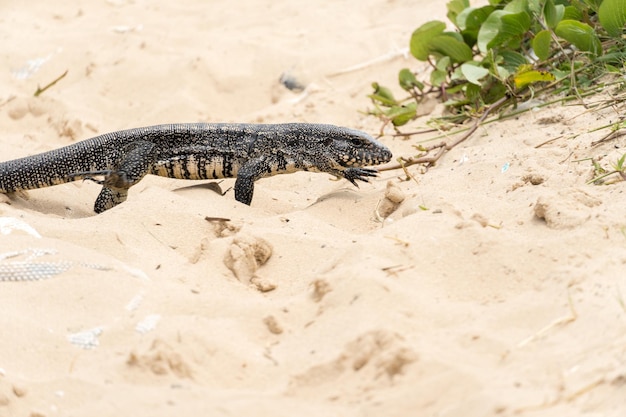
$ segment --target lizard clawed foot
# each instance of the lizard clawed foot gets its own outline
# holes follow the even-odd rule
[[[374,169],[366,168],[348,168],[343,171],[343,176],[354,185],[358,188],[358,183],[355,181],[357,180],[365,182],[369,182],[369,178],[378,176],[378,171]]]

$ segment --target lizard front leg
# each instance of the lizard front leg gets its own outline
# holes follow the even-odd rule
[[[247,205],[251,204],[254,191],[254,182],[260,178],[271,172],[270,164],[266,159],[260,158],[248,161],[238,170],[237,177],[234,188],[236,200]]]

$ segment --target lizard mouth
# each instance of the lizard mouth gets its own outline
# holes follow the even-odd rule
[[[378,150],[374,153],[369,150],[356,151],[355,153],[342,155],[338,160],[340,165],[346,167],[356,167],[378,165],[391,161],[392,155],[391,151],[385,147],[385,148]]]

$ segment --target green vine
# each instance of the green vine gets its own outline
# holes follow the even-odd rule
[[[430,69],[427,80],[419,80],[414,71],[406,67],[398,73],[398,83],[405,97],[397,99],[388,87],[373,82],[373,92],[369,95],[374,107],[369,113],[383,120],[383,125],[392,124],[399,135],[408,136],[415,133],[402,133],[400,128],[417,118],[420,106],[427,96],[435,97],[446,105],[447,114],[436,122],[438,129],[447,129],[471,119],[477,120],[481,114],[514,106],[533,97],[547,93],[580,98],[590,89],[595,91],[606,73],[623,73],[626,57],[626,43],[622,36],[626,19],[626,0],[490,0],[486,6],[471,7],[468,0],[451,0],[447,5],[447,17],[452,25],[437,20],[428,22],[415,29],[410,40],[410,52],[416,59],[427,63]]]

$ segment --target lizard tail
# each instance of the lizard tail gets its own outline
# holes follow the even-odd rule
[[[55,150],[0,163],[0,193],[11,193],[16,191],[40,188],[71,182],[78,179],[69,175],[69,173],[94,170],[96,166],[103,166],[102,162],[94,160],[99,153],[97,149],[88,149],[82,142],[74,144]]]

